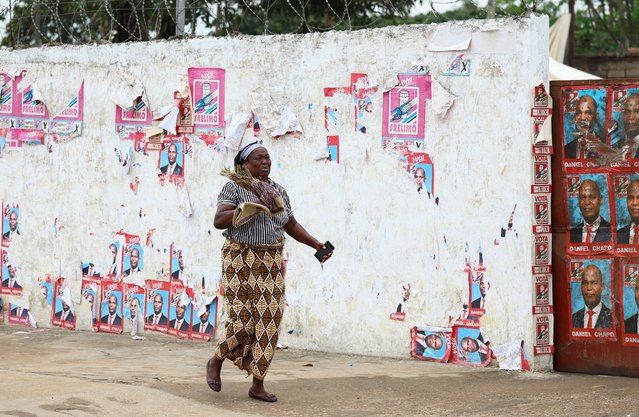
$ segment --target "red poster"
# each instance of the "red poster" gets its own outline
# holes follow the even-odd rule
[[[441,362],[447,362],[450,356],[452,349],[452,329],[430,326],[415,326],[410,330],[411,346],[410,355],[417,359]]]
[[[486,366],[490,363],[492,354],[489,344],[479,326],[479,321],[475,322],[467,321],[465,325],[459,325],[455,324],[452,328],[452,347],[450,361],[451,363],[475,366]]]
[[[197,305],[197,309],[193,309],[192,326],[192,330],[190,336],[191,339],[207,341],[214,335],[217,324],[217,307],[218,301],[217,297],[208,296],[208,297],[203,296]]]
[[[54,308],[53,310],[52,325],[62,327],[67,329],[74,330],[76,325],[76,320],[74,303],[73,303],[69,286],[65,286],[65,278],[62,277],[55,280],[54,287],[54,298],[53,302]]]
[[[170,285],[170,304],[169,317],[168,334],[181,338],[188,337],[191,329],[192,313],[193,307],[192,303],[193,297],[193,291],[185,286],[183,282],[179,280],[171,280]]]
[[[91,316],[92,330],[96,332],[99,331],[98,315],[100,302],[100,278],[87,277],[82,279],[82,293],[83,299],[87,302],[90,307],[91,312]]]
[[[110,280],[101,280],[101,301],[99,327],[100,331],[114,333],[122,333],[123,329],[123,301],[122,282]]]
[[[9,302],[9,311],[8,320],[9,324],[13,324],[26,326],[30,326],[29,317],[29,310],[19,305],[14,304]]]

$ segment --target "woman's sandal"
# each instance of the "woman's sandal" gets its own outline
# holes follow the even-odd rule
[[[213,357],[207,362],[206,375],[206,380],[207,384],[210,388],[212,390],[216,392],[220,392],[221,390],[221,381],[218,376],[218,379],[214,379],[209,375],[209,371],[212,360],[213,362]]]

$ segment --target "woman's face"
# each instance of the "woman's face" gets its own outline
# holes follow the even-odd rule
[[[259,148],[251,152],[245,163],[247,168],[253,177],[259,178],[263,180],[267,178],[270,173],[271,161],[268,152],[265,148]]]

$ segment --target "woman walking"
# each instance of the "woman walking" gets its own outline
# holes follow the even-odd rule
[[[214,226],[218,229],[225,229],[223,235],[227,238],[222,249],[222,283],[226,300],[228,319],[225,325],[225,332],[218,342],[214,355],[207,363],[207,383],[212,390],[217,392],[221,390],[220,373],[224,359],[231,359],[236,366],[254,377],[248,395],[252,398],[268,402],[277,402],[277,397],[264,389],[264,380],[276,348],[283,311],[284,294],[283,261],[284,232],[298,241],[318,250],[324,245],[308,233],[294,218],[285,188],[269,179],[271,162],[268,151],[260,142],[254,142],[240,150],[234,160],[234,171],[223,169],[222,174],[230,179],[219,194]],[[332,251],[323,260],[330,258]]]

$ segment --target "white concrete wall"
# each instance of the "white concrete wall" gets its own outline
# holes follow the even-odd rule
[[[170,103],[173,88],[186,78],[187,67],[226,68],[226,111],[250,111],[250,91],[263,85],[279,105],[287,105],[298,115],[306,133],[302,139],[286,137],[266,143],[273,158],[272,178],[287,187],[297,219],[320,240],[330,239],[338,249],[322,271],[309,248],[289,239],[288,308],[282,330],[282,343],[299,348],[390,356],[408,356],[408,328],[419,324],[446,325],[450,316],[457,316],[468,295],[463,246],[467,241],[474,261],[481,244],[490,285],[490,307],[481,322],[494,345],[521,338],[526,340],[528,358],[540,369],[550,366],[549,357],[532,358],[534,336],[531,311],[531,169],[530,110],[533,85],[548,78],[547,17],[525,19],[452,23],[452,28],[473,31],[469,51],[427,52],[427,45],[440,25],[397,27],[375,30],[303,35],[202,39],[186,41],[0,51],[0,61],[5,69],[25,69],[55,79],[66,96],[72,95],[82,77],[85,81],[84,135],[74,141],[55,146],[51,154],[43,147],[31,147],[0,159],[1,196],[20,205],[22,235],[9,249],[13,262],[17,264],[39,324],[48,326],[47,311],[37,296],[36,277],[49,272],[79,280],[79,261],[93,261],[106,269],[110,257],[107,248],[112,232],[121,229],[144,236],[149,228],[156,228],[154,249],[145,248],[145,268],[148,279],[167,266],[170,241],[187,250],[187,262],[194,274],[218,275],[223,237],[212,225],[217,194],[225,180],[217,173],[233,159],[196,143],[186,179],[195,214],[188,219],[177,211],[178,197],[175,186],[160,186],[156,176],[156,154],[133,156],[138,164],[127,178],[119,174],[113,148],[121,144],[113,129],[115,107],[109,99],[118,67],[136,75],[143,82],[153,109]],[[444,118],[435,115],[429,102],[426,118],[426,150],[433,158],[438,206],[416,191],[395,157],[380,148],[382,93],[375,97],[369,135],[352,132],[352,118],[343,124],[341,164],[312,161],[325,142],[323,123],[323,87],[347,86],[352,72],[365,72],[380,83],[409,68],[414,60],[426,63],[434,79],[456,96],[454,104]],[[472,60],[470,77],[446,77],[441,74],[459,52]],[[404,282],[413,284],[405,322],[392,321],[387,317],[396,308]],[[514,223],[519,238],[511,234],[497,246],[492,243],[517,203]],[[133,176],[141,178],[137,197],[128,188]],[[65,228],[53,238],[53,222],[56,217]],[[89,318],[82,318],[78,328],[89,330]],[[438,270],[430,255],[439,255]]]

